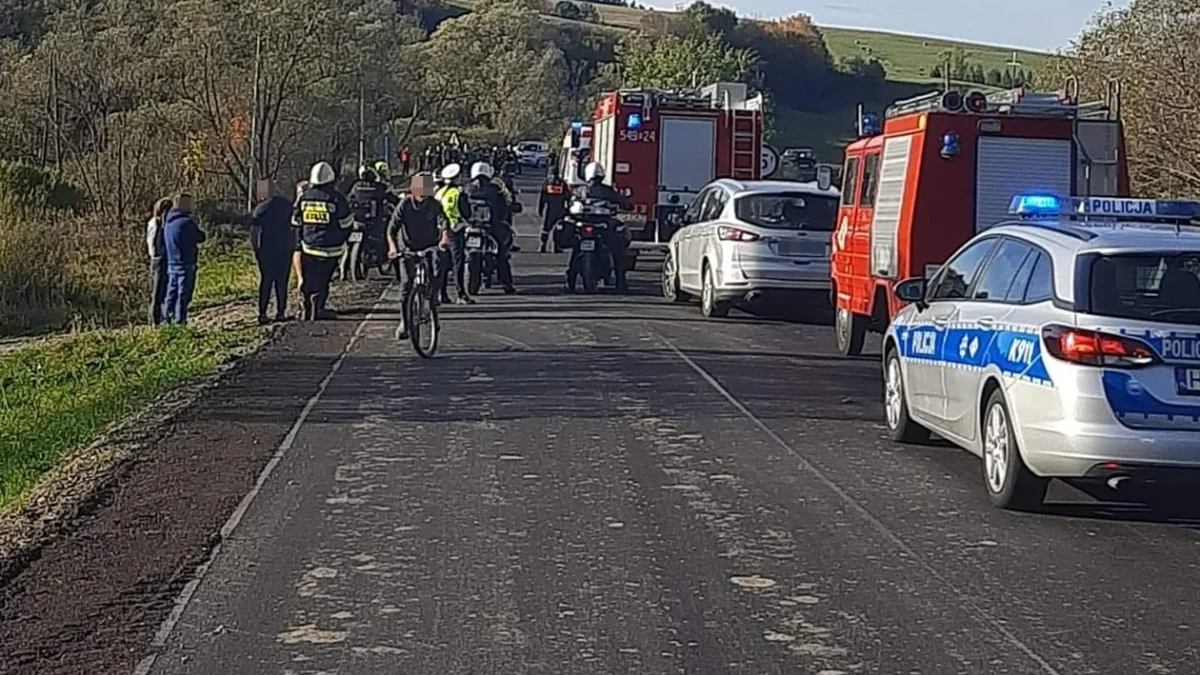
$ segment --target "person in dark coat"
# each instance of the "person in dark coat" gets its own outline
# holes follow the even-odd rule
[[[551,165],[547,179],[543,184],[539,197],[538,212],[543,220],[539,251],[543,253],[547,251],[549,237],[555,226],[566,214],[570,191],[566,183],[558,174],[557,166]]]
[[[279,195],[272,181],[259,181],[258,190],[259,201],[252,213],[251,245],[254,251],[260,274],[258,305],[258,321],[261,326],[270,322],[267,311],[270,299],[274,294],[276,304],[275,321],[285,321],[290,277],[291,258],[295,247],[293,228],[291,224],[293,211],[292,202]]]
[[[187,324],[188,311],[194,292],[198,259],[198,246],[206,240],[206,234],[200,230],[192,215],[194,208],[194,198],[189,193],[180,193],[174,201],[174,206],[166,216],[163,234],[165,246],[168,280],[163,312],[164,320],[181,325]]]

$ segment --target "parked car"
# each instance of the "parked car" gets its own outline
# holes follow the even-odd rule
[[[699,296],[704,317],[724,317],[738,303],[750,303],[773,296],[807,296],[812,302],[827,303],[830,289],[830,250],[841,194],[829,185],[827,176],[820,182],[758,181],[717,180],[704,188],[683,216],[683,226],[671,238],[663,265],[662,288],[664,296],[675,301],[684,301],[690,296]]]
[[[524,166],[528,166],[538,168],[543,168],[547,166],[549,159],[549,147],[547,143],[538,141],[524,141],[517,144],[514,149],[518,157],[519,163]]]

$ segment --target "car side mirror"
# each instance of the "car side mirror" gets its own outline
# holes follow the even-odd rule
[[[831,167],[826,166],[822,166],[817,168],[817,180],[818,188],[823,191],[831,188],[833,180],[833,172]]]
[[[893,292],[898,299],[906,303],[913,303],[917,304],[918,308],[923,310],[927,305],[925,301],[927,289],[927,281],[923,278],[913,278],[902,281],[894,286]]]

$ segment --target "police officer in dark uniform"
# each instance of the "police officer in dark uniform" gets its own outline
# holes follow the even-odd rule
[[[465,190],[468,201],[486,203],[490,212],[490,234],[497,241],[498,249],[496,254],[495,273],[506,294],[513,294],[517,292],[514,286],[510,260],[513,241],[509,203],[498,186],[493,181],[493,168],[485,162],[477,162],[471,168],[471,179]]]
[[[399,198],[389,190],[386,184],[378,180],[377,174],[371,168],[364,166],[359,169],[359,180],[354,183],[349,191],[348,198],[356,223],[364,229],[372,233],[371,240],[382,240],[382,234],[386,228],[390,217],[390,212],[399,202]],[[352,270],[347,269],[348,256],[343,258],[342,267],[342,279],[350,278]]]
[[[548,177],[541,188],[538,205],[538,214],[543,218],[542,231],[540,235],[540,241],[539,252],[543,253],[547,252],[547,244],[550,234],[554,227],[566,213],[567,206],[570,195],[567,184],[560,176],[557,167],[552,166]],[[555,251],[559,249],[556,244]]]
[[[604,166],[598,162],[591,162],[585,167],[584,176],[586,183],[574,189],[573,198],[581,200],[592,199],[604,200],[622,210],[632,210],[631,200],[604,182],[605,170]],[[629,244],[629,235],[625,230],[618,231],[616,227],[609,227],[606,244],[612,258],[612,266],[615,274],[617,291],[624,293],[627,289],[625,259]],[[573,292],[575,280],[579,273],[574,266],[578,264],[576,256],[572,256],[567,275],[568,290]]]
[[[336,173],[328,162],[318,162],[311,170],[310,187],[299,196],[293,215],[293,225],[300,228],[303,318],[307,321],[331,319],[336,315],[326,309],[331,280],[340,259],[345,252],[346,242],[354,221],[348,201],[335,187]]]

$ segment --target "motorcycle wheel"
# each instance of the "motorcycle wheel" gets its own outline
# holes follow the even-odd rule
[[[468,293],[473,296],[479,292],[482,280],[482,255],[476,252],[469,254],[467,263],[468,283]]]
[[[598,261],[597,256],[590,252],[583,254],[581,261],[581,274],[584,291],[589,294],[596,293],[599,279]]]
[[[347,270],[349,274],[349,280],[354,281],[363,281],[366,277],[366,270],[362,260],[362,242],[351,244],[347,266]]]

